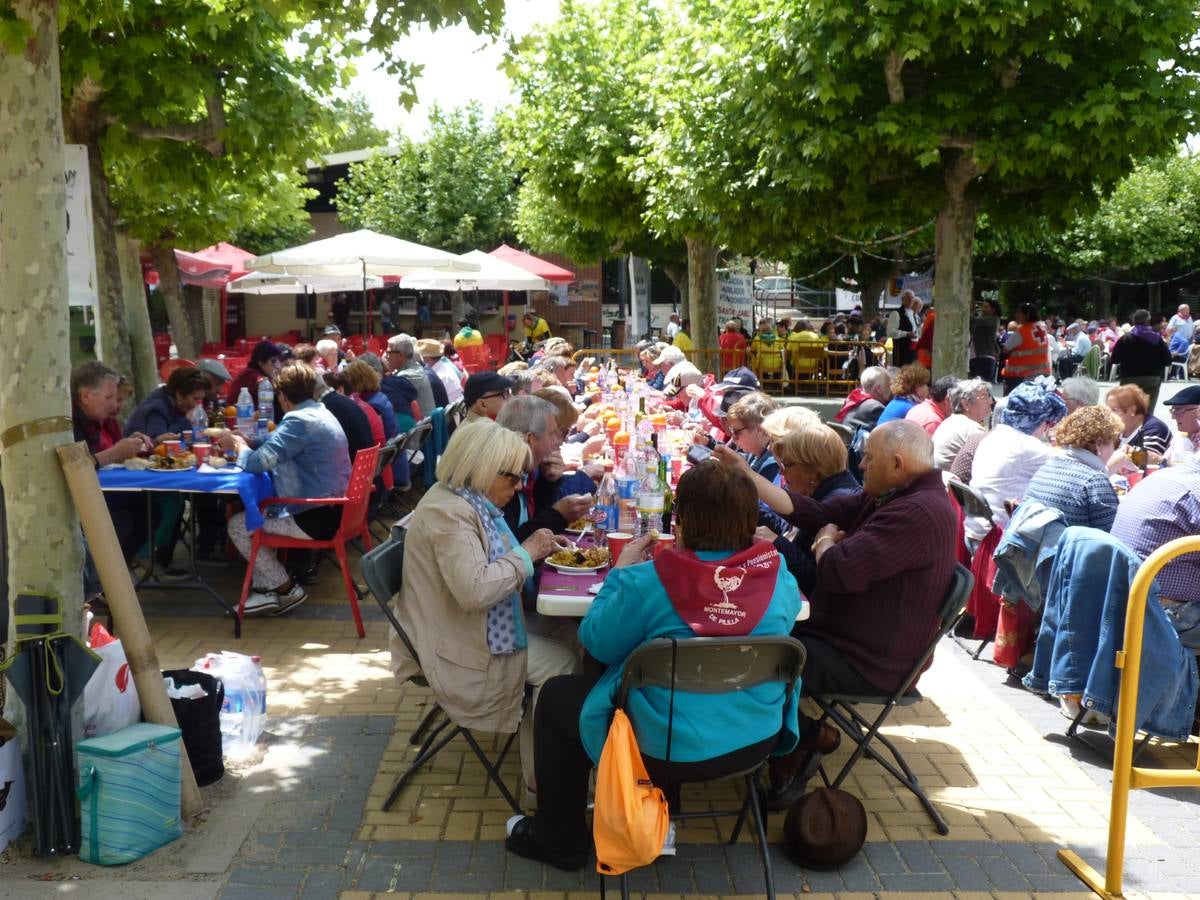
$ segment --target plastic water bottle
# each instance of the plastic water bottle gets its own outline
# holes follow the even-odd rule
[[[224,686],[224,703],[219,714],[223,755],[233,759],[245,757],[253,751],[265,726],[266,716],[266,681],[259,656],[251,657],[227,651],[218,654],[210,653],[194,664],[193,669],[206,672],[220,679]]]
[[[605,546],[605,538],[608,532],[618,530],[619,520],[619,499],[615,480],[611,472],[606,472],[601,481],[597,494],[595,526],[597,542],[601,546]]]
[[[208,416],[206,412],[202,401],[198,401],[190,412],[188,417],[191,424],[192,440],[193,444],[204,442],[205,437],[204,432],[208,425]]]
[[[268,425],[269,419],[261,416],[256,419],[254,428],[255,436],[255,443],[259,445],[266,440],[269,435],[269,427]]]
[[[245,437],[253,434],[255,416],[254,412],[254,402],[247,387],[242,387],[236,401],[236,420],[237,428]]]
[[[689,404],[688,413],[687,413],[689,421],[694,422],[700,421],[701,413],[698,403],[698,398],[692,397]]]
[[[274,419],[274,395],[273,386],[271,382],[267,377],[260,380],[257,391],[258,395],[257,399],[258,403],[258,414],[260,418],[269,421]]]

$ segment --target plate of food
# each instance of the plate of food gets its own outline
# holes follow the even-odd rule
[[[196,464],[195,455],[189,452],[174,457],[168,456],[152,456],[149,460],[149,464],[146,468],[147,471],[164,472],[176,472],[194,469]]]
[[[580,518],[569,524],[565,531],[569,533],[580,534],[591,530],[594,526],[594,522],[588,518]]]
[[[602,548],[572,549],[568,548],[557,552],[548,557],[546,562],[559,572],[567,574],[592,574],[609,564],[609,554],[607,549]]]

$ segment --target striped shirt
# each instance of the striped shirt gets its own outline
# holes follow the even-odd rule
[[[1118,501],[1104,465],[1093,452],[1069,447],[1062,455],[1052,458],[1039,469],[1025,491],[1024,499],[1037,501],[1062,512],[1068,526],[1085,526],[1109,531],[1117,511]]]
[[[1143,479],[1121,502],[1110,532],[1144,559],[1160,546],[1176,538],[1200,534],[1200,461],[1190,461],[1165,468]],[[1189,554],[1173,561],[1164,567],[1155,578],[1163,597],[1181,601],[1200,601],[1200,554]]]

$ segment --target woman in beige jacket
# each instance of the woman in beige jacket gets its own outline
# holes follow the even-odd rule
[[[526,682],[537,687],[553,676],[577,671],[579,660],[573,649],[544,637],[526,633],[520,598],[523,585],[533,574],[533,564],[559,549],[552,531],[540,528],[522,544],[516,542],[500,511],[518,489],[530,460],[528,447],[521,437],[487,419],[459,426],[437,466],[438,481],[419,502],[407,532],[402,590],[393,609],[413,642],[420,659],[419,671],[426,677],[438,703],[453,722],[473,730],[512,734],[521,722],[523,692]],[[396,634],[391,635],[393,671],[402,682],[419,670]],[[527,786],[532,787],[532,752],[521,753]],[[532,704],[525,722],[531,733]]]

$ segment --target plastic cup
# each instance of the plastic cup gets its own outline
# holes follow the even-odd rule
[[[1157,464],[1148,464],[1145,470],[1145,474],[1147,477],[1151,475],[1160,470],[1161,466]]]
[[[229,430],[234,430],[237,426],[237,416],[225,416],[224,418],[226,426]]]
[[[652,552],[655,557],[660,552],[666,548],[675,546],[675,537],[671,534],[659,534],[654,543]]]
[[[202,465],[207,461],[211,448],[211,444],[207,443],[196,443],[192,445],[192,450],[195,456],[195,460],[197,468]]]
[[[167,455],[173,457],[180,454],[182,442],[179,440],[167,440],[162,442],[166,449]]]
[[[611,564],[615,565],[622,551],[633,539],[633,535],[628,533],[620,532],[609,532],[607,535],[607,542],[610,555]]]
[[[1128,487],[1131,489],[1137,485],[1143,478],[1143,473],[1140,471],[1136,471],[1127,474]]]

